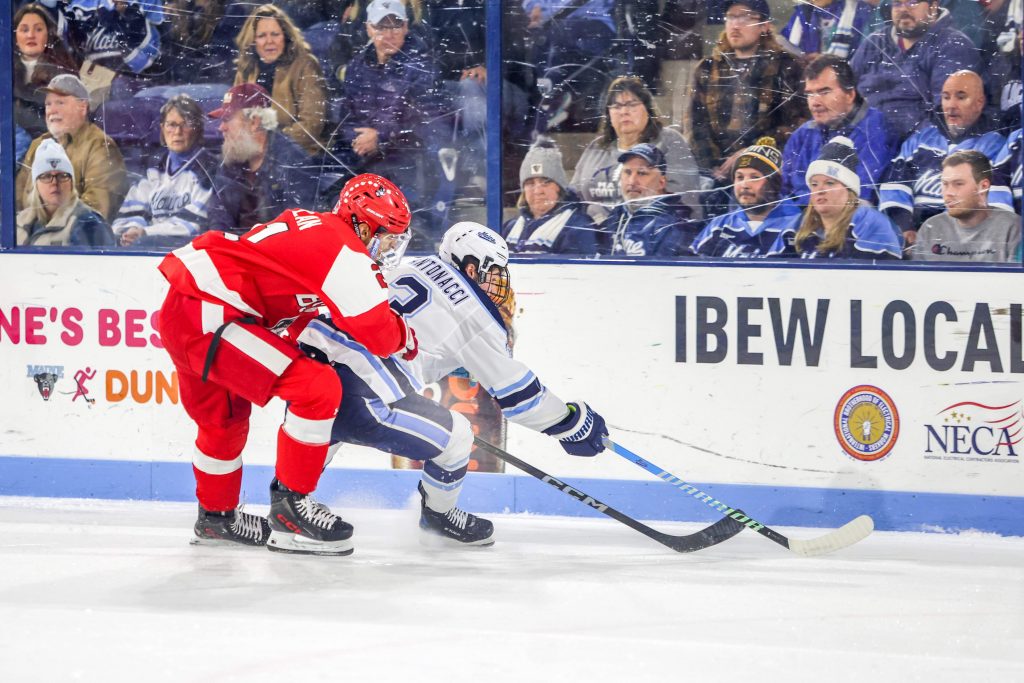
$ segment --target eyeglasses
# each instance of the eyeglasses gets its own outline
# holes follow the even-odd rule
[[[762,22],[763,20],[760,14],[748,11],[746,12],[731,14],[726,14],[724,18],[727,23],[731,22],[743,26],[751,26]]]
[[[609,104],[608,109],[616,112],[628,109],[633,109],[644,104],[639,100],[632,100],[632,101]]]
[[[892,0],[892,7],[896,8],[900,7],[913,8],[923,3],[929,2],[926,0]]]
[[[161,125],[166,129],[173,131],[180,131],[189,130],[193,127],[187,123],[171,122],[166,121]]]
[[[66,183],[72,181],[72,175],[67,173],[45,173],[37,177],[37,181],[41,181],[45,184]]]

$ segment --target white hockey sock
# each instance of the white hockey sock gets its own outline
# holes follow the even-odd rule
[[[425,462],[422,477],[423,487],[426,494],[426,506],[437,512],[446,513],[456,505],[469,462],[473,439],[472,429],[468,420],[462,414],[452,411],[453,424],[449,441],[444,451],[436,457]]]

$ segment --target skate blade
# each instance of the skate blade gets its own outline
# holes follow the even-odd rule
[[[493,534],[487,538],[472,542],[462,542],[431,530],[425,530],[421,528],[421,532],[419,536],[420,545],[427,548],[444,549],[458,548],[469,549],[479,549],[491,547],[496,542]]]
[[[267,545],[267,549],[275,552],[330,556],[343,556],[350,555],[355,551],[351,539],[346,539],[333,542],[326,542],[314,541],[292,533],[273,530],[270,535]]]
[[[193,546],[220,547],[253,548],[263,548],[266,544],[251,544],[228,540],[226,539],[210,538],[193,536],[188,543]]]

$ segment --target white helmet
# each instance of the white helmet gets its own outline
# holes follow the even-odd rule
[[[471,262],[477,269],[476,280],[496,305],[503,305],[511,293],[507,266],[509,259],[509,250],[506,242],[499,234],[480,223],[466,221],[454,224],[443,236],[439,250],[440,259],[464,271]],[[472,259],[467,263],[466,258]]]

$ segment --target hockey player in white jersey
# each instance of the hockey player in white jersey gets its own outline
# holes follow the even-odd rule
[[[374,357],[329,323],[317,320],[307,326],[298,340],[318,356],[333,363],[343,383],[343,399],[332,431],[332,441],[370,446],[394,454],[425,460],[420,484],[422,529],[468,545],[489,545],[494,542],[491,522],[457,508],[458,495],[469,464],[473,435],[467,418],[419,395],[424,384],[436,381],[462,367],[495,398],[507,419],[556,438],[570,455],[593,456],[604,450],[602,438],[608,434],[604,419],[584,402],[564,402],[549,390],[526,365],[511,356],[507,329],[497,308],[511,296],[507,244],[497,233],[477,223],[462,222],[447,230],[437,255],[408,258],[386,272],[392,308],[403,315],[416,332],[420,352],[412,362]]]

